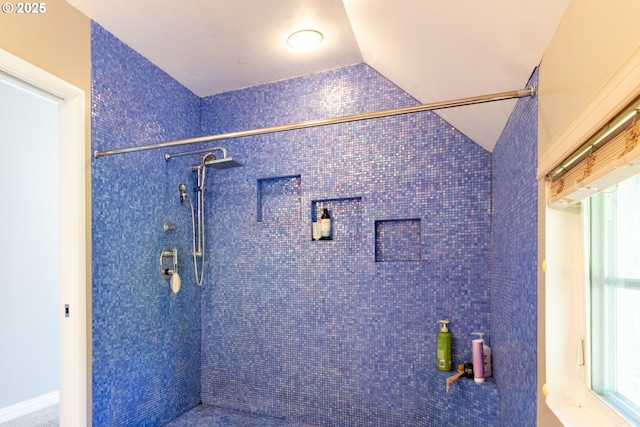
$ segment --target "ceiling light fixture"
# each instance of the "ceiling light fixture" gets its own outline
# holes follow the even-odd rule
[[[297,50],[302,51],[307,51],[311,50],[319,45],[323,40],[323,35],[319,31],[313,30],[302,30],[293,33],[288,37],[287,42],[289,46]]]

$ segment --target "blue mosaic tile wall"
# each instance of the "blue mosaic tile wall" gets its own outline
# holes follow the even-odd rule
[[[245,163],[243,168],[212,172],[206,196],[208,205],[209,269],[202,292],[202,399],[204,403],[324,426],[379,426],[434,425],[428,418],[436,413],[425,406],[423,369],[435,371],[435,341],[438,319],[449,318],[454,340],[454,364],[470,360],[471,331],[489,331],[488,272],[490,241],[491,155],[432,113],[410,115],[222,141],[232,157]],[[212,134],[415,104],[414,100],[364,64],[209,97],[202,100],[202,133]],[[319,204],[330,207],[335,224],[332,241],[311,241],[311,225]],[[405,249],[400,241],[376,237],[376,221],[400,221],[400,239],[411,239]],[[495,397],[478,392],[476,401],[467,403],[491,419],[496,414]],[[395,252],[408,259],[376,262],[376,249],[384,254]],[[434,403],[447,398],[443,387],[428,393]],[[268,207],[258,219],[258,204]]]
[[[536,178],[537,158],[537,97],[520,99],[505,128],[493,152],[493,213],[492,266],[490,286],[492,337],[492,356],[496,367],[494,376],[500,392],[500,426],[516,426],[524,427],[536,425],[537,337],[537,182]],[[528,85],[537,84],[537,69]]]
[[[224,141],[230,155],[246,164],[243,168],[210,172],[207,179],[207,268],[204,288],[196,288],[190,257],[190,212],[178,199],[177,183],[186,182],[193,200],[191,164],[197,159],[183,156],[166,163],[158,150],[92,160],[93,258],[93,425],[160,425],[197,404],[201,397],[205,403],[319,425],[346,426],[442,425],[453,404],[460,412],[471,411],[490,425],[516,419],[535,426],[535,178],[535,99],[522,99],[492,156],[432,113],[425,113]],[[201,100],[93,23],[92,145],[101,150],[408,105],[416,102],[365,64],[223,94]],[[448,317],[454,338],[454,364],[470,360],[470,331],[483,330],[494,351],[494,385],[459,384],[464,398],[444,394],[443,374],[434,371],[436,321]],[[163,246],[178,248],[183,288],[175,296],[159,273],[158,256]],[[311,223],[322,206],[330,208],[333,218],[333,241],[311,241]],[[165,235],[161,227],[166,218],[178,224],[178,229]],[[490,204],[494,205],[493,243],[490,247]],[[524,189],[513,196],[513,181]],[[491,197],[491,158],[495,194]],[[497,412],[496,384],[502,398]],[[494,266],[489,276],[490,255]]]
[[[179,201],[178,182],[190,182],[190,171],[173,167],[164,160],[160,151],[143,152],[92,159],[92,282],[92,324],[93,426],[159,426],[199,403],[200,396],[200,290],[194,284],[193,271],[189,268],[190,238],[190,213]],[[92,26],[92,145],[94,150],[105,150],[195,136],[199,131],[199,99],[94,22]],[[159,262],[160,252],[164,246],[178,249],[182,287],[178,294],[172,294],[168,281],[161,276]],[[180,225],[176,231],[166,234],[161,230],[165,219]]]
[[[495,381],[490,378],[481,384],[476,384],[472,378],[460,378],[452,384],[448,393],[443,394],[443,390],[446,390],[446,380],[451,374],[438,371],[431,368],[419,367],[416,372],[417,391],[416,396],[416,406],[411,426],[418,427],[432,426],[437,427],[485,427],[498,425],[499,395]]]

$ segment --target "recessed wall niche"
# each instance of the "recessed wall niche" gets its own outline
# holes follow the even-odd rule
[[[412,261],[416,262],[421,261],[421,244],[420,219],[400,219],[396,220],[379,220],[375,221],[375,262]]]
[[[361,197],[349,197],[347,198],[341,198],[318,200],[312,200],[311,205],[311,219],[312,223],[320,220],[324,208],[327,208],[331,217],[331,240],[348,241],[360,241],[362,229],[362,201]],[[310,230],[311,239],[313,237],[312,228]]]
[[[257,185],[257,222],[270,221],[275,221],[281,223],[299,221],[301,220],[301,175],[289,176],[259,179]]]

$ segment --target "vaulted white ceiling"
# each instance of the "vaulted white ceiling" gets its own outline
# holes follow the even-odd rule
[[[201,97],[365,62],[423,104],[524,88],[541,59],[570,0],[222,0],[66,0]],[[487,150],[492,151],[516,102],[508,100],[436,111],[440,116]],[[292,50],[285,41],[294,30],[316,28],[324,34],[323,43],[314,52],[302,53]]]

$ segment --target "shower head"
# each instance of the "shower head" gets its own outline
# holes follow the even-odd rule
[[[178,188],[179,188],[181,202],[183,203],[185,202],[187,198],[186,186],[184,183],[180,183]]]
[[[240,167],[244,165],[237,161],[232,159],[231,157],[220,159],[216,159],[205,163],[205,166],[210,166],[217,170],[229,169],[231,168]]]
[[[221,170],[244,166],[241,162],[234,160],[230,157],[227,156],[227,150],[223,147],[215,147],[204,150],[199,150],[184,152],[173,154],[165,153],[164,157],[167,162],[174,157],[190,155],[195,154],[206,153],[202,158],[201,162],[192,166],[192,170],[202,170],[203,166],[210,166],[217,170]],[[221,158],[217,158],[213,153],[219,151],[223,154]]]
[[[202,160],[202,165],[206,166],[210,166],[217,170],[229,169],[243,166],[243,164],[235,160],[230,157],[226,157],[226,152],[224,158],[218,159],[211,153],[206,153]]]

